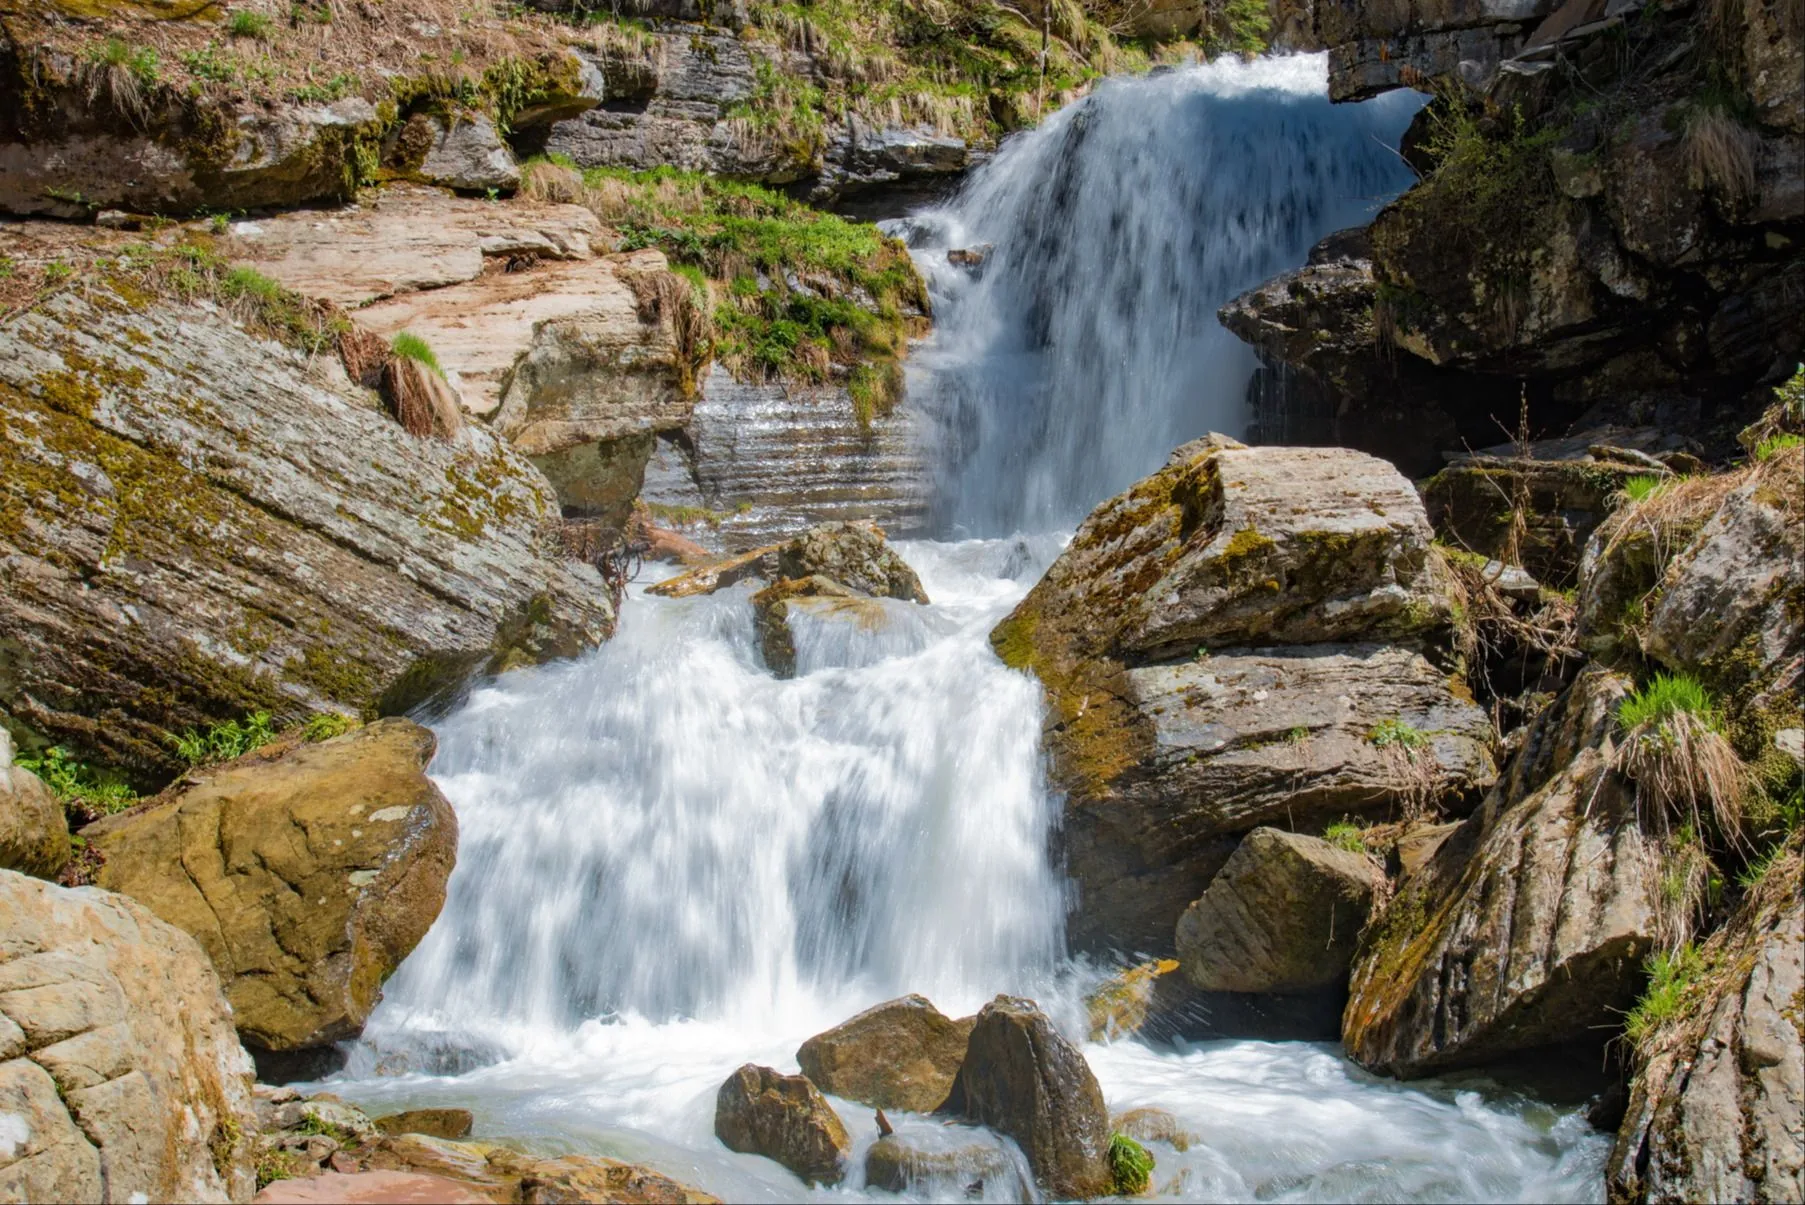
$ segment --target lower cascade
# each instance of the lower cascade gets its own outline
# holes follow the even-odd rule
[[[483,1133],[637,1160],[733,1200],[790,1200],[804,1189],[782,1165],[755,1155],[760,1093],[821,1100],[807,1080],[783,1078],[803,1041],[880,1002],[919,993],[948,1017],[969,1017],[999,993],[1034,999],[1067,1034],[1085,1031],[1086,995],[1107,972],[1067,953],[1068,884],[1060,862],[1061,793],[1047,777],[1040,684],[997,658],[989,636],[1066,547],[1064,526],[1209,426],[1237,427],[1250,360],[1214,323],[1214,307],[1402,185],[1390,151],[1409,107],[1330,110],[1322,98],[1319,58],[1215,66],[1111,85],[1007,147],[953,204],[910,219],[918,256],[942,297],[941,325],[910,385],[935,427],[942,526],[996,535],[896,544],[931,603],[867,597],[790,610],[794,673],[773,675],[752,604],[756,580],[701,594],[635,584],[613,641],[579,660],[498,678],[440,722],[433,776],[457,811],[461,844],[443,915],[395,976],[331,1089],[371,1112],[466,1107]],[[1608,1144],[1575,1108],[1546,1106],[1478,1078],[1406,1086],[1369,1076],[1321,1042],[1089,1043],[1082,1048],[1112,1117],[1154,1115],[1155,1191],[1174,1200],[1583,1199],[1595,1196]],[[812,1184],[841,1142],[845,1180],[806,1191],[862,1199],[1037,1198],[1041,1153],[992,1136],[962,1147],[932,1118],[895,1108],[879,1129],[828,1085],[835,1121],[786,1165]],[[976,278],[946,262],[958,242],[995,242]],[[1241,157],[1275,166],[1257,181],[1237,174]],[[730,1090],[742,1093],[730,1128],[716,1117]]]

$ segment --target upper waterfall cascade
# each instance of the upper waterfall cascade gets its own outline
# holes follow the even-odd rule
[[[986,535],[1072,525],[1099,502],[1155,469],[1174,446],[1211,430],[1238,435],[1246,425],[1246,386],[1256,362],[1251,350],[1219,325],[1215,311],[1239,293],[1302,261],[1312,244],[1336,230],[1363,223],[1415,178],[1394,149],[1422,98],[1400,91],[1361,105],[1329,104],[1320,55],[1241,61],[1236,58],[1147,78],[1114,80],[1006,145],[951,203],[899,222],[933,287],[938,333],[914,358],[910,395],[933,419],[939,441],[936,519],[941,531]],[[948,250],[982,254],[976,267],[950,263]]]
[[[859,620],[797,619],[797,677],[779,681],[761,663],[745,584],[705,597],[660,600],[634,586],[616,639],[580,660],[502,676],[441,722],[434,776],[459,814],[460,850],[443,914],[394,979],[332,1090],[375,1111],[448,1104],[474,1110],[478,1134],[641,1161],[731,1200],[898,1199],[864,1185],[863,1156],[878,1136],[869,1109],[836,1101],[856,1145],[845,1185],[810,1190],[772,1161],[728,1152],[713,1136],[715,1090],[736,1066],[752,1061],[792,1070],[800,1041],[881,1000],[920,991],[950,1016],[969,1013],[1000,991],[1036,997],[1068,1032],[1083,1037],[1082,989],[1102,974],[1064,955],[1065,883],[1054,861],[1060,803],[1044,780],[1039,684],[996,659],[987,636],[1060,552],[1071,524],[1105,496],[1158,465],[1172,446],[1214,428],[1237,428],[1251,357],[1215,324],[1214,309],[1233,292],[1301,259],[1312,240],[1363,217],[1404,182],[1393,147],[1414,101],[1330,107],[1321,57],[1206,66],[1100,86],[1093,96],[1008,144],[953,203],[910,220],[918,257],[933,273],[940,333],[914,358],[910,396],[933,428],[944,541],[897,543],[934,603],[879,600]],[[1371,1078],[1321,1043],[1220,1042],[1158,1049],[1131,1041],[1085,1047],[1112,1110],[1158,1105],[1199,1136],[1185,1153],[1162,1149],[1158,1183],[1178,1200],[1578,1200],[1596,1192],[1606,1145],[1575,1109],[1554,1110],[1481,1083],[1406,1085]],[[994,243],[979,275],[947,263],[945,249]],[[945,1143],[938,1120],[898,1115],[903,1132]],[[1021,1190],[992,1178],[986,1198],[1022,1200]]]

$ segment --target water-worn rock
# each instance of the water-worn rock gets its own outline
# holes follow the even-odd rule
[[[1409,877],[1367,932],[1354,965],[1342,1032],[1349,1055],[1370,1068],[1406,1078],[1571,1042],[1598,1042],[1634,1001],[1643,983],[1642,960],[1656,940],[1662,873],[1658,842],[1638,824],[1632,791],[1608,766],[1616,708],[1629,683],[1606,670],[1584,672],[1560,703],[1542,713],[1505,779],[1417,875]]]
[[[1198,1141],[1197,1136],[1190,1132],[1176,1116],[1165,1110],[1152,1107],[1139,1107],[1111,1119],[1111,1131],[1124,1133],[1142,1143],[1159,1142],[1169,1144],[1182,1153],[1193,1143]]]
[[[773,1158],[809,1184],[838,1184],[845,1176],[845,1163],[851,1152],[851,1140],[838,1116],[812,1083],[804,1076],[784,1076],[770,1068],[747,1064],[730,1076],[716,1095],[715,1136],[731,1150]]]
[[[1087,1198],[1112,1192],[1113,1179],[1107,1155],[1110,1133],[1101,1090],[1081,1052],[1063,1037],[1032,1001],[1000,995],[978,1013],[964,1061],[941,1111],[989,1127],[1017,1141],[1026,1156],[1038,1185],[1048,1195],[1059,1198]]]
[[[863,596],[895,598],[925,604],[929,601],[914,571],[886,544],[882,531],[870,523],[838,522],[820,525],[783,544],[767,545],[696,569],[650,588],[650,592],[667,597],[683,597],[714,592],[747,580],[760,579],[772,582],[820,576]]]
[[[125,893],[196,937],[215,962],[245,1045],[260,1053],[305,1051],[357,1035],[377,1000],[382,982],[417,944],[439,912],[455,857],[457,824],[450,806],[424,772],[437,743],[431,732],[408,721],[394,718],[320,744],[302,745],[268,762],[253,758],[195,775],[195,781],[146,808],[91,824],[83,834],[107,859],[97,878],[102,886]]]
[[[0,1197],[10,1201],[243,1201],[253,1192],[251,1066],[232,1031],[232,1017],[206,958],[191,938],[130,899],[89,889],[69,890],[0,869],[0,1126]]]
[[[803,1075],[824,1092],[879,1108],[925,1113],[936,1109],[946,1098],[965,1053],[975,1016],[956,1020],[945,1017],[924,996],[912,995],[875,1006],[803,1043],[796,1055]]]
[[[1111,976],[1087,993],[1085,1003],[1089,1041],[1109,1042],[1137,1034],[1147,1022],[1159,994],[1160,978],[1179,969],[1176,959],[1161,959],[1127,968]]]
[[[532,1205],[576,1205],[580,1202],[601,1205],[720,1205],[717,1198],[647,1168],[606,1157],[575,1155],[540,1159],[506,1147],[482,1143],[458,1142],[408,1134],[381,1138],[374,1145],[358,1148],[358,1157],[368,1168],[430,1175],[477,1191],[484,1200]]]
[[[806,613],[826,621],[847,620],[867,629],[881,628],[886,618],[880,603],[870,597],[823,576],[813,575],[803,578],[783,578],[755,594],[752,599],[755,629],[764,663],[777,678],[794,678],[797,670],[796,632],[791,625],[796,613]]]
[[[410,437],[366,394],[303,353],[245,333],[212,309],[154,299],[97,278],[11,319],[0,334],[0,627],[8,632],[10,672],[0,676],[0,707],[16,722],[110,763],[167,773],[177,769],[170,736],[262,708],[284,716],[327,710],[398,712],[451,690],[484,666],[576,654],[613,632],[613,602],[598,572],[548,553],[544,526],[559,512],[555,494],[531,463],[480,429],[451,441]]]
[[[13,764],[14,753],[10,734],[0,727],[0,869],[13,870],[43,878],[53,878],[69,860],[72,850],[63,806],[34,774]]]
[[[1174,924],[1234,849],[1229,835],[1287,818],[1456,803],[1492,781],[1489,719],[1414,647],[1375,641],[1433,637],[1448,621],[1440,574],[1428,556],[1428,525],[1415,491],[1388,464],[1345,450],[1245,448],[1220,440],[1180,448],[1167,468],[1096,510],[1039,584],[991,636],[1006,664],[1035,670],[1050,697],[1045,737],[1066,802],[1063,839],[1068,870],[1079,886],[1067,932],[1077,948],[1160,954],[1170,952]],[[1341,638],[1375,643],[1310,643]]]
[[[1025,1200],[1030,1198],[1025,1178],[1008,1153],[1000,1144],[977,1141],[959,1143],[957,1134],[948,1143],[945,1131],[938,1135],[916,1134],[882,1136],[868,1151],[865,1163],[866,1186],[891,1192],[916,1194],[929,1199],[963,1198]]]
[[[1384,883],[1380,868],[1367,856],[1340,849],[1316,838],[1262,827],[1249,833],[1204,893],[1179,919],[1175,939],[1181,966],[1194,983],[1205,990],[1241,992],[1299,992],[1336,987],[1345,978],[1376,890]]]
[[[1704,948],[1702,977],[1687,993],[1680,1008],[1641,1043],[1630,1103],[1611,1158],[1606,1180],[1612,1201],[1779,1201],[1805,1199],[1805,1054],[1800,1013],[1805,994],[1805,897],[1797,839],[1790,850],[1776,860],[1738,914]]]
[[[374,1123],[378,1130],[386,1134],[414,1133],[451,1140],[462,1139],[468,1135],[473,1125],[473,1117],[469,1110],[458,1108],[428,1108],[406,1111],[374,1118]]]

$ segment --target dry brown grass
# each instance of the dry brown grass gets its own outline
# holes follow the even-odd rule
[[[1756,187],[1755,158],[1760,143],[1754,134],[1729,115],[1716,111],[1700,110],[1693,113],[1686,125],[1684,151],[1690,181],[1696,187],[1713,187],[1726,202],[1738,205],[1753,195]]]
[[[1695,832],[1704,832],[1707,816],[1732,844],[1739,843],[1743,809],[1750,783],[1748,770],[1727,738],[1704,718],[1684,711],[1631,728],[1616,747],[1614,765],[1636,783],[1639,806],[1652,831],[1668,831],[1689,824]]]

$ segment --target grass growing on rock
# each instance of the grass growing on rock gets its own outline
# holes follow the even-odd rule
[[[233,760],[275,741],[278,735],[269,711],[258,711],[247,715],[243,721],[231,720],[212,725],[204,731],[190,729],[179,735],[172,735],[168,738],[177,755],[193,767]]]
[[[435,352],[424,338],[410,332],[403,331],[395,335],[391,343],[391,350],[396,356],[417,363],[435,375],[443,378],[445,374]]]
[[[1135,1195],[1146,1191],[1150,1184],[1150,1177],[1156,1163],[1151,1154],[1132,1137],[1120,1132],[1111,1135],[1108,1154],[1116,1191],[1120,1195]]]
[[[1644,1045],[1656,1030],[1679,1015],[1694,987],[1705,971],[1704,960],[1697,949],[1688,942],[1672,952],[1655,952],[1648,959],[1649,984],[1641,997],[1625,1018],[1625,1037],[1636,1047]]]
[[[1330,824],[1323,834],[1323,840],[1329,844],[1351,853],[1363,854],[1367,851],[1361,827],[1349,820],[1344,819]]]
[[[137,792],[124,782],[77,759],[62,746],[53,746],[34,756],[15,756],[14,763],[36,775],[67,808],[109,814],[126,810],[138,801]]]
[[[1636,783],[1639,812],[1656,831],[1703,831],[1705,816],[1711,816],[1720,832],[1734,844],[1740,837],[1744,800],[1749,786],[1749,772],[1726,736],[1718,705],[1698,679],[1684,673],[1659,673],[1620,703],[1617,718],[1622,737],[1614,755],[1614,765]]]

